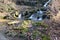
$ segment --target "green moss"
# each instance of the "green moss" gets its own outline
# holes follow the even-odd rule
[[[41,24],[41,22],[35,22],[31,25],[36,26],[40,26]]]
[[[50,40],[49,36],[45,35],[43,35],[42,38],[42,40]]]
[[[39,31],[35,30],[34,32],[33,30],[32,37],[34,39],[36,39],[37,36],[39,36]]]
[[[24,33],[28,32],[28,28],[22,28],[22,32]]]
[[[47,28],[49,26],[43,22],[35,22],[31,25],[39,27],[40,26],[45,27],[43,28]]]
[[[41,25],[45,28],[47,28],[49,26],[46,24]]]

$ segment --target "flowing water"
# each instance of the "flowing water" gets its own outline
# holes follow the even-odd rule
[[[40,21],[44,19],[42,17],[44,12],[42,10],[38,10],[40,11],[36,11],[38,12],[33,14],[29,17],[29,19],[33,20],[37,20]],[[49,0],[42,6],[45,8],[46,8],[48,4],[49,4],[51,0]],[[18,18],[21,19],[22,17],[20,13]]]

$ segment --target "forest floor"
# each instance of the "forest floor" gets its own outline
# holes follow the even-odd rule
[[[44,20],[45,23],[46,23],[45,25],[42,22],[40,24],[42,23],[42,26],[41,25],[39,25],[39,23],[37,23],[39,25],[39,27],[38,26],[33,26],[30,28],[30,30],[36,31],[35,30],[39,30],[40,33],[45,34],[45,33],[47,34],[50,35],[51,38],[51,40],[56,40],[56,38],[55,37],[57,37],[58,38],[57,40],[59,40],[59,36],[60,36],[60,12],[57,13],[57,16],[55,16],[53,17],[54,20],[50,19],[50,20]],[[3,33],[6,32],[7,29],[6,28],[8,27],[9,28],[9,27],[19,27],[20,26],[20,20],[15,19],[15,20],[3,19],[3,18],[1,18],[2,17],[6,16],[6,15],[9,15],[9,12],[3,12],[2,13],[0,12],[0,40],[20,40],[19,38],[9,37]],[[56,6],[56,9],[58,9],[58,6],[60,7],[60,5],[59,2],[57,0],[55,1],[55,0],[53,0],[53,2],[52,2],[52,6],[50,6],[51,7],[51,10],[53,10],[51,11],[52,12],[52,14],[55,14],[54,12],[56,12],[56,10],[54,10],[54,8]],[[25,5],[23,6],[21,5],[21,6],[18,6],[16,5],[17,7],[16,8],[17,10],[19,10],[19,11],[27,11],[28,10],[28,11],[31,10],[32,8],[28,6],[26,6]],[[21,21],[23,24],[22,24],[25,27],[25,26],[28,26],[29,23],[28,21],[24,21],[24,22]],[[46,26],[46,24],[48,25],[47,30],[43,28]],[[2,9],[4,9],[5,6],[4,5]],[[15,9],[13,14],[15,14]],[[7,11],[11,11],[11,10],[7,10]],[[22,31],[26,31],[26,29]],[[16,33],[18,33],[19,32],[19,30]],[[12,14],[12,17],[14,18]],[[24,39],[21,39],[21,40],[24,40]],[[0,5],[2,5],[1,3]],[[33,32],[31,32],[33,34]],[[38,33],[37,33],[38,36]],[[54,37],[54,36],[56,36]],[[14,5],[14,4],[13,4]],[[58,5],[57,4],[58,4]],[[9,7],[10,8],[10,7]],[[29,9],[29,10],[28,9]],[[53,11],[53,12],[52,11]],[[10,18],[11,19],[11,18]],[[35,24],[36,25],[36,24]],[[30,26],[30,25],[29,26]],[[14,31],[15,32],[15,31]],[[14,33],[15,34],[15,33]]]

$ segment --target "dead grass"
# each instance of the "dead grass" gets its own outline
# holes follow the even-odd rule
[[[2,14],[0,11],[0,16],[5,16],[9,14],[10,13],[3,12]]]
[[[7,22],[12,20],[3,19],[0,19],[0,22]]]
[[[56,22],[60,22],[60,10],[55,17],[54,15],[53,18]]]

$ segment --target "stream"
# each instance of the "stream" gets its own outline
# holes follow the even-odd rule
[[[38,10],[40,11],[36,11],[38,12],[33,14],[27,19],[35,20],[36,21],[40,21],[44,19],[42,17],[44,13],[42,10]],[[45,9],[51,1],[52,0],[48,0],[43,6]],[[21,19],[22,19],[22,15],[21,17],[22,14],[19,14],[18,18]]]

